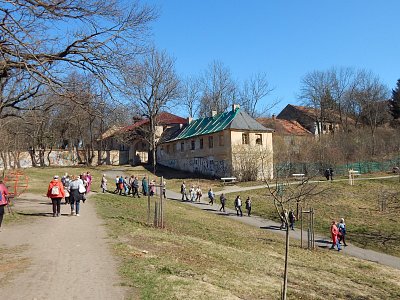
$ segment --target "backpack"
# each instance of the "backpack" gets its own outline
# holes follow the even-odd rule
[[[51,195],[54,196],[58,196],[59,194],[59,187],[58,185],[54,185],[51,189]]]

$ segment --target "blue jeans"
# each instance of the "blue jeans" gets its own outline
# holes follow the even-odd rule
[[[74,202],[71,202],[71,211],[73,211],[74,209],[74,203],[75,203],[75,209],[76,214],[79,214],[80,205],[80,201],[78,201]]]
[[[74,205],[76,209],[76,214],[79,214],[80,202],[80,195],[78,189],[73,189],[75,190],[71,190],[70,194],[70,198],[71,212],[74,210]]]

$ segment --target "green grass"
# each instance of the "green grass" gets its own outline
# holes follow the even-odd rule
[[[284,242],[282,236],[245,225],[223,217],[207,213],[178,202],[170,201],[166,203],[165,217],[166,229],[157,229],[146,225],[147,211],[147,199],[135,199],[109,194],[99,194],[94,197],[99,212],[104,219],[114,242],[115,253],[122,258],[121,273],[125,285],[140,292],[140,299],[278,299],[281,288],[281,277],[283,270]],[[298,242],[292,240],[290,252],[289,287],[289,299],[392,299],[400,297],[400,271],[333,252],[324,250],[309,251],[299,248]]]
[[[328,187],[331,188],[322,195],[317,196],[313,199],[308,199],[303,204],[304,208],[314,207],[315,212],[315,228],[318,233],[326,236],[330,236],[330,223],[332,219],[337,220],[343,217],[345,219],[347,230],[347,241],[361,247],[379,251],[393,255],[400,256],[400,221],[399,217],[400,209],[400,185],[397,178],[392,179],[361,181],[357,181],[355,185],[351,186],[346,182],[340,182],[336,181],[320,183],[319,188],[324,189]],[[272,198],[268,194],[267,189],[260,189],[240,193],[242,199],[246,199],[248,195],[251,196],[253,205],[252,210],[253,214],[277,221],[279,220],[274,207]],[[387,209],[382,212],[379,209],[379,200],[383,191],[390,191],[397,194],[397,200],[388,199]],[[228,206],[233,207],[233,200],[237,193],[227,195],[228,201]],[[293,203],[292,208],[296,208]],[[300,226],[298,222],[296,226]]]

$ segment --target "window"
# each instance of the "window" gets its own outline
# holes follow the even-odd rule
[[[191,142],[191,150],[195,150],[195,142],[193,139]]]
[[[208,139],[209,144],[209,148],[213,148],[213,136],[209,136]]]
[[[180,146],[181,144],[180,149],[182,153],[184,150],[184,142],[181,142]]]
[[[262,141],[262,134],[256,134],[255,136],[255,140],[257,145],[261,145],[263,144]]]
[[[225,135],[221,134],[219,136],[219,146],[224,146],[224,136]]]
[[[200,147],[198,148],[203,149],[203,144],[204,142],[202,137],[200,140]]]
[[[242,135],[242,144],[249,144],[249,138],[248,134],[244,133]]]

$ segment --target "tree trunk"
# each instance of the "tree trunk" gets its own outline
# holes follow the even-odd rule
[[[282,300],[286,300],[287,298],[287,286],[288,268],[288,262],[289,244],[289,226],[288,222],[284,222],[286,223],[286,227],[285,252],[285,261],[284,274],[284,278],[282,294]]]

